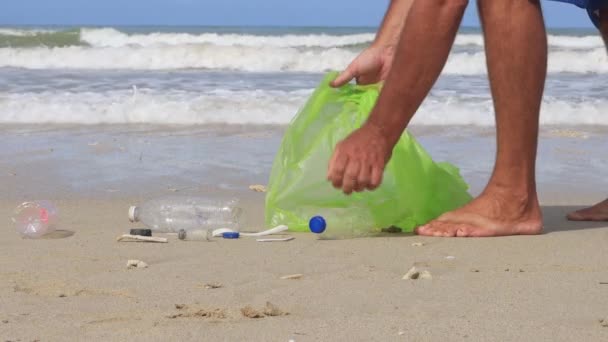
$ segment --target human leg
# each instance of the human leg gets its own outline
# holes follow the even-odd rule
[[[541,233],[542,227],[542,217],[536,193],[535,168],[540,107],[546,74],[547,52],[547,43],[541,8],[539,1],[525,0],[508,1],[498,0],[478,0],[478,8],[484,31],[489,76],[496,114],[497,134],[497,150],[495,166],[491,179],[480,196],[460,209],[445,214],[428,224],[418,228],[417,233],[421,235],[440,236],[493,236]]]

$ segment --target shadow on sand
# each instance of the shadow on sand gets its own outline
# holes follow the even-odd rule
[[[544,219],[544,233],[550,233],[563,231],[582,230],[601,228],[608,228],[608,222],[576,221],[570,221],[566,219],[567,213],[587,207],[585,206],[542,206],[542,208]]]

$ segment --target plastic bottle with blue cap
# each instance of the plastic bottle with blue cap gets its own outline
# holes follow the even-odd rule
[[[218,228],[227,228],[238,233],[240,226],[240,219],[242,212],[238,199],[221,200],[197,196],[180,196],[174,195],[146,201],[140,205],[129,207],[129,219],[133,222],[140,222],[153,231],[163,233],[178,233],[178,238],[182,240],[209,240],[211,236],[211,231]],[[235,238],[232,234],[229,238]]]
[[[317,210],[315,214],[309,219],[309,228],[312,233],[318,234],[320,239],[347,239],[374,235],[376,231],[374,222],[369,210],[357,207],[348,207],[346,208],[326,208]]]

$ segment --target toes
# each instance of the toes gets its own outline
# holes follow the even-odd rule
[[[443,237],[480,237],[493,235],[493,231],[482,227],[478,227],[468,224],[462,224],[440,221],[436,220],[415,229],[416,234],[424,236]]]
[[[567,216],[566,216],[568,220],[575,221],[581,221],[585,219],[581,213],[577,211],[569,213]]]
[[[437,221],[436,229],[440,234],[441,235],[437,235],[435,236],[452,237],[456,236],[458,225],[449,222]]]
[[[456,236],[459,237],[478,237],[483,236],[484,232],[488,233],[488,230],[473,226],[465,224],[461,224],[457,226],[456,232]]]
[[[574,212],[567,215],[567,219],[571,221],[608,221],[608,213],[600,213],[578,212]]]
[[[425,231],[428,229],[428,225],[422,225],[420,226],[419,226],[414,229],[414,233],[418,235],[424,235]]]
[[[452,224],[446,222],[438,221],[433,221],[428,224],[421,226],[416,229],[416,233],[419,235],[439,237],[452,237],[456,235],[456,226]]]
[[[433,233],[434,231],[431,224],[430,223],[418,227],[415,229],[415,233],[418,235],[427,236],[433,236]]]

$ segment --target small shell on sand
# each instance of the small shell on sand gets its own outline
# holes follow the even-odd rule
[[[412,280],[418,279],[419,275],[420,277],[420,272],[414,265],[403,277],[402,279],[414,279]]]
[[[290,280],[301,279],[303,276],[303,274],[290,274],[292,275],[287,275],[280,277],[280,279],[285,280]]]
[[[255,185],[251,185],[250,184],[249,189],[256,192],[266,192],[267,190],[266,186],[257,184]]]
[[[427,270],[420,272],[420,277],[421,279],[425,279],[429,280],[433,278],[432,277],[431,273]]]
[[[417,242],[410,244],[415,247],[420,247],[424,246],[424,243],[420,242]]]
[[[600,319],[599,322],[602,327],[608,327],[608,318],[606,319]]]
[[[263,318],[264,316],[262,313],[254,309],[250,306],[245,306],[247,307],[243,307],[241,310],[242,315],[249,318]]]
[[[140,260],[131,259],[133,260],[127,260],[127,267],[128,269],[135,268],[147,268],[148,266],[148,264]]]
[[[279,316],[289,315],[289,313],[283,311],[276,306],[269,302],[266,302],[266,306],[260,311],[255,309],[250,306],[243,307],[241,310],[242,315],[249,318],[262,318],[266,316],[270,317]]]
[[[204,309],[200,309],[196,311],[192,311],[188,312],[183,311],[178,313],[167,316],[167,318],[175,319],[176,318],[198,318],[221,319],[225,319],[228,317],[225,310],[217,308],[217,309],[208,310]],[[175,305],[177,310],[184,310],[188,308],[184,305]]]
[[[276,306],[269,302],[266,302],[266,306],[263,311],[263,313],[267,316],[273,316],[271,317],[278,316],[289,315],[289,313],[283,311]]]

